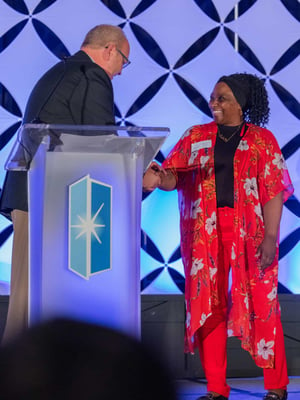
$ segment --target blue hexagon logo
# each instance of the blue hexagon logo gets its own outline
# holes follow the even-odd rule
[[[90,276],[111,269],[111,218],[112,188],[111,186],[92,179],[88,175],[69,185],[69,210],[68,233],[68,268],[72,271],[85,279],[89,279]]]

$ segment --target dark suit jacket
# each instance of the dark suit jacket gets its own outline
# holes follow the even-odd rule
[[[101,125],[115,125],[114,111],[113,90],[111,80],[105,71],[90,59],[90,58],[84,51],[80,51],[72,56],[58,63],[42,76],[35,86],[29,98],[22,123],[74,124]],[[28,210],[27,197],[27,172],[8,171],[5,180],[0,201],[0,211],[8,217],[12,209]]]

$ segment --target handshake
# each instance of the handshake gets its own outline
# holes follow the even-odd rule
[[[177,181],[173,173],[169,169],[165,169],[157,163],[153,161],[148,168],[144,174],[143,179],[143,192],[151,192],[157,188],[159,188],[163,190],[168,191],[175,189]]]

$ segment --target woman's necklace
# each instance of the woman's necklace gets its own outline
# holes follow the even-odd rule
[[[223,135],[222,134],[220,131],[219,125],[218,128],[217,135],[218,135],[220,139],[221,139],[226,143],[232,139],[235,135],[241,128],[244,123],[244,120],[237,128],[228,138]]]

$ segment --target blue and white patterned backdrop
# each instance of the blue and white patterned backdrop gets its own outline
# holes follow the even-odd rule
[[[300,128],[299,124],[300,114],[299,96],[300,68],[299,55],[300,41],[299,36],[300,4],[297,0],[183,0],[0,0],[0,187],[4,177],[3,166],[14,141],[16,131],[21,122],[26,102],[33,86],[40,76],[62,57],[78,50],[87,31],[98,24],[107,23],[122,26],[131,44],[131,66],[114,79],[116,114],[118,123],[124,125],[153,126],[165,126],[171,128],[171,132],[156,159],[161,162],[188,126],[209,122],[211,118],[207,103],[216,80],[222,75],[238,72],[253,73],[266,79],[272,113],[268,128],[275,134],[286,158],[289,170],[296,189],[294,197],[287,202],[284,208],[281,229],[280,258],[280,290],[300,294],[300,226],[299,222],[300,210],[300,163],[299,158]],[[176,192],[162,192],[158,190],[144,198],[142,210],[141,254],[141,289],[143,294],[158,293],[182,294],[184,280],[179,248],[179,221]],[[12,227],[9,221],[0,215],[0,293],[4,294],[9,292]]]

